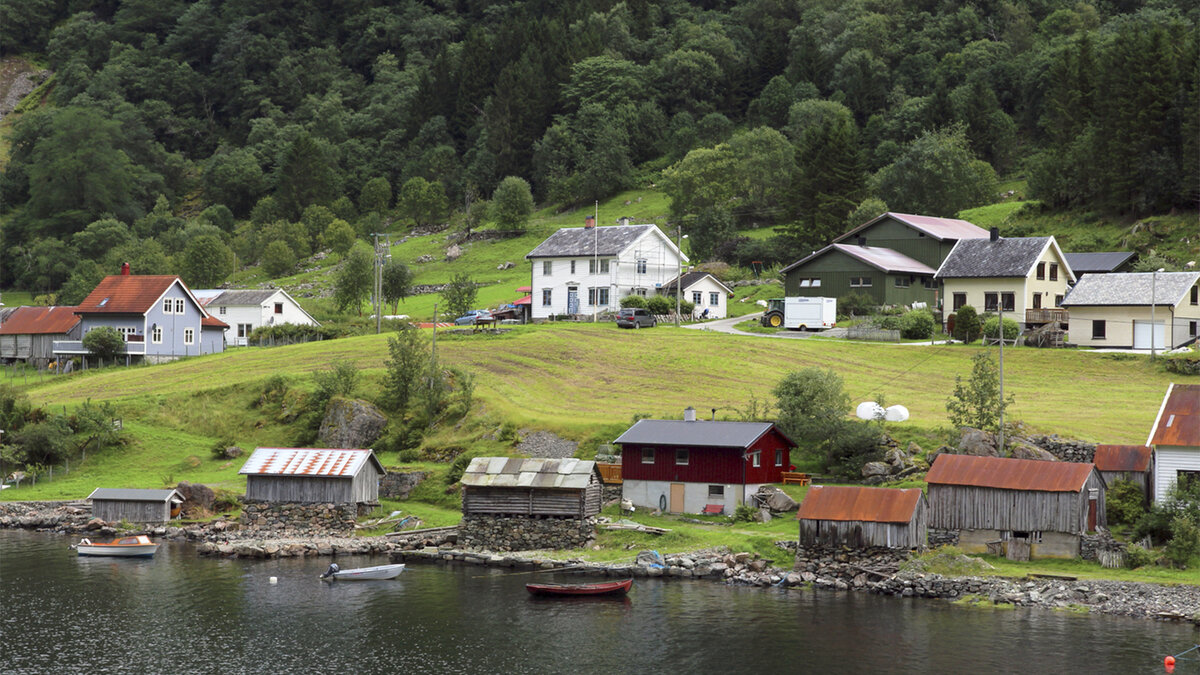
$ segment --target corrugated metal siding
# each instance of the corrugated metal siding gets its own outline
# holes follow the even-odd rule
[[[1011,490],[953,485],[929,484],[928,497],[930,516],[929,526],[940,529],[992,529],[1004,531],[1051,531],[1075,534],[1086,531],[1088,506],[1088,493],[1091,488],[1099,490],[1097,524],[1106,527],[1104,488],[1098,475],[1094,472],[1080,492],[1051,492],[1027,490]]]
[[[140,522],[167,522],[170,517],[170,505],[165,502],[103,500],[95,499],[93,503],[93,516],[108,522],[117,522],[123,520],[133,523]]]
[[[356,495],[354,478],[350,476],[342,478],[321,478],[301,476],[251,475],[247,476],[246,495],[248,499],[277,502],[328,503],[352,503],[356,501],[375,501],[372,499],[357,500]]]

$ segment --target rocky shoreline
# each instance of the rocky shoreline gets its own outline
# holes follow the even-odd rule
[[[982,603],[1108,614],[1157,620],[1188,621],[1200,626],[1200,586],[1098,580],[1018,579],[973,575],[970,570],[951,576],[927,572],[911,564],[904,553],[881,549],[857,552],[797,549],[795,540],[777,542],[785,559],[795,555],[791,569],[783,569],[753,554],[718,549],[660,556],[644,551],[634,563],[598,563],[577,559],[559,560],[537,552],[501,553],[457,547],[457,535],[452,529],[377,537],[349,537],[326,533],[280,533],[241,528],[236,521],[218,520],[200,525],[151,527],[138,530],[120,529],[91,517],[90,510],[78,505],[60,502],[0,503],[0,528],[18,528],[65,534],[87,534],[100,537],[122,534],[147,534],[169,540],[193,542],[201,555],[253,558],[387,554],[393,562],[480,565],[518,570],[567,569],[578,574],[611,577],[698,579],[746,586],[857,591],[896,596],[940,599],[971,604]],[[964,566],[985,564],[977,559],[965,558]]]

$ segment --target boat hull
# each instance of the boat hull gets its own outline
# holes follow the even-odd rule
[[[158,544],[142,545],[112,545],[80,544],[77,548],[78,555],[83,556],[133,557],[152,557],[157,550]]]
[[[572,597],[608,595],[624,595],[631,587],[632,579],[618,581],[583,584],[527,584],[526,588],[532,594],[536,596],[565,597]]]
[[[346,570],[341,570],[333,574],[333,578],[341,580],[383,580],[392,579],[398,576],[405,568],[405,564],[392,564],[365,568],[361,568]]]

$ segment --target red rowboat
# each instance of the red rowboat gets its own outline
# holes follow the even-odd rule
[[[526,585],[527,590],[533,595],[542,596],[585,596],[608,595],[624,595],[632,585],[632,578],[618,581],[577,584],[537,584],[531,583]]]

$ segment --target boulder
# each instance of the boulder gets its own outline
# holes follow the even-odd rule
[[[863,477],[885,476],[892,473],[892,467],[888,464],[884,462],[869,462],[863,465],[862,471]]]
[[[981,430],[964,426],[958,446],[958,453],[968,455],[997,457],[998,453],[995,439],[993,435]]]
[[[428,263],[433,262],[433,256],[430,254],[425,254],[415,259],[415,263]]]
[[[462,256],[462,248],[457,244],[453,244],[447,248],[445,255],[446,260],[452,261]]]
[[[899,448],[891,448],[885,455],[885,461],[892,466],[893,470],[899,471],[906,467],[910,461],[909,457]]]
[[[497,266],[497,270],[505,270],[514,268],[515,264],[511,262],[506,262]]]
[[[1012,443],[1006,443],[1006,449],[1011,457],[1017,459],[1026,459],[1048,461],[1058,461],[1058,458],[1053,453],[1033,445],[1019,441],[1015,441]]]
[[[798,509],[798,503],[782,490],[776,486],[770,485],[764,485],[758,489],[759,501],[774,513],[792,512]]]
[[[335,397],[328,405],[318,433],[319,447],[330,448],[368,448],[379,438],[388,420],[373,404],[362,400]]]
[[[189,514],[198,514],[204,512],[211,512],[215,501],[215,495],[212,489],[202,484],[194,484],[182,480],[175,488],[184,499],[183,510]]]
[[[772,517],[770,509],[763,507],[758,510],[753,519],[758,522],[765,523],[772,521]]]
[[[237,446],[229,446],[222,453],[222,457],[225,459],[234,459],[242,456],[244,453],[243,449]]]

